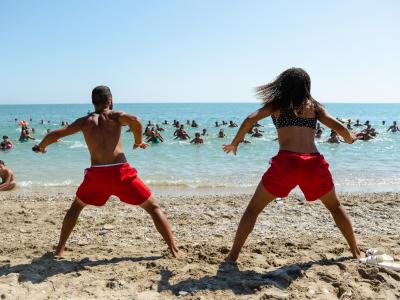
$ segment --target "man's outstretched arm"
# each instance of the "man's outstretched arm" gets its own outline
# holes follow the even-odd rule
[[[82,125],[84,119],[80,118],[75,121],[69,125],[59,129],[53,131],[47,134],[44,138],[39,144],[38,147],[40,152],[44,152],[47,146],[55,142],[61,138],[67,136],[74,134],[80,131],[81,131]]]
[[[144,145],[142,141],[142,135],[143,127],[138,117],[126,113],[122,113],[119,117],[119,121],[122,126],[124,125],[128,125],[130,129],[134,136],[134,148],[138,147],[142,147],[142,145]]]

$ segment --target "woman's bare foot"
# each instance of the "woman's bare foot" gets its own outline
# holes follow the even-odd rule
[[[55,251],[54,256],[59,257],[63,257],[64,253],[65,247],[57,246],[56,250]]]
[[[237,259],[238,259],[238,255],[232,255],[230,252],[229,254],[224,260],[225,262],[230,263],[236,263]]]
[[[366,257],[366,253],[365,252],[360,250],[361,249],[357,249],[357,250],[353,252],[353,258],[358,259],[364,258]]]

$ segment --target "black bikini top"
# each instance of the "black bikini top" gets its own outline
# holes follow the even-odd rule
[[[277,129],[285,127],[297,126],[300,127],[306,127],[314,129],[316,129],[317,119],[317,117],[311,118],[305,118],[293,116],[289,116],[282,113],[281,112],[278,118],[277,118],[273,115],[271,115],[273,122],[273,123]]]

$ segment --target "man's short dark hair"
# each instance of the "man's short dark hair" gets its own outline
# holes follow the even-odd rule
[[[112,99],[112,94],[110,89],[106,86],[96,86],[92,91],[92,103],[96,105],[105,103],[111,99]]]
[[[0,160],[0,165],[4,165],[5,167],[5,164],[3,160]]]
[[[3,139],[8,139],[8,136],[3,136]]]

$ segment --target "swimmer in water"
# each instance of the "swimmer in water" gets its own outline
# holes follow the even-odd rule
[[[339,144],[340,142],[339,136],[337,132],[333,130],[331,130],[330,137],[326,142],[328,143]]]
[[[368,119],[364,124],[364,126],[366,126],[370,125],[370,121]]]
[[[226,136],[223,129],[220,129],[219,133],[218,134],[218,138],[225,138]]]
[[[354,123],[354,127],[358,127],[363,126],[359,121],[357,118],[355,125]]]
[[[257,122],[252,126],[255,127],[265,127]]]
[[[0,149],[3,150],[9,150],[13,148],[13,143],[10,141],[8,136],[3,136],[3,141],[1,142]]]
[[[34,140],[36,139],[32,137],[31,138],[29,131],[29,129],[25,126],[23,126],[21,130],[21,134],[19,140],[21,142],[25,142],[29,140],[29,139]]]
[[[260,132],[258,128],[256,128],[255,127],[254,132],[251,136],[252,137],[258,138],[263,136]]]
[[[164,142],[164,140],[162,136],[161,136],[157,130],[152,130],[150,136],[146,142],[148,143],[150,142],[155,144]]]
[[[240,143],[248,144],[252,143],[250,141],[246,140],[244,138],[240,140]]]
[[[229,120],[229,125],[227,126],[233,128],[234,127],[238,127],[238,125],[231,120],[230,122]]]
[[[377,134],[376,130],[373,128],[372,127],[370,124],[368,124],[366,129],[362,130],[361,133],[364,134],[370,135],[371,137],[375,137]]]
[[[395,121],[393,121],[393,124],[388,128],[387,133],[388,131],[393,132],[399,132],[400,130],[398,126],[397,127],[397,122]]]
[[[203,144],[204,142],[199,132],[197,132],[196,134],[195,132],[195,137],[194,139],[190,141],[190,143],[199,144]]]
[[[320,139],[322,135],[323,131],[321,127],[318,129],[316,129],[315,138]]]
[[[198,125],[194,119],[191,124],[191,127],[196,128],[198,127]]]
[[[229,124],[225,121],[222,121],[222,125],[227,125]]]
[[[174,136],[179,136],[180,132],[184,131],[184,125],[183,124],[179,126],[180,127],[176,129],[173,135]]]
[[[168,121],[166,120],[164,120],[163,125],[168,125]]]
[[[219,125],[218,121],[215,122],[215,127],[220,127],[220,123]]]
[[[164,131],[164,128],[160,127],[157,123],[156,126],[156,130],[159,131]]]
[[[207,129],[204,128],[202,131],[202,134],[200,135],[204,136],[208,136]]]
[[[4,161],[0,160],[0,177],[2,181],[0,184],[0,191],[8,191],[13,189],[16,185],[16,181],[13,173],[11,169],[7,168],[6,167]]]

